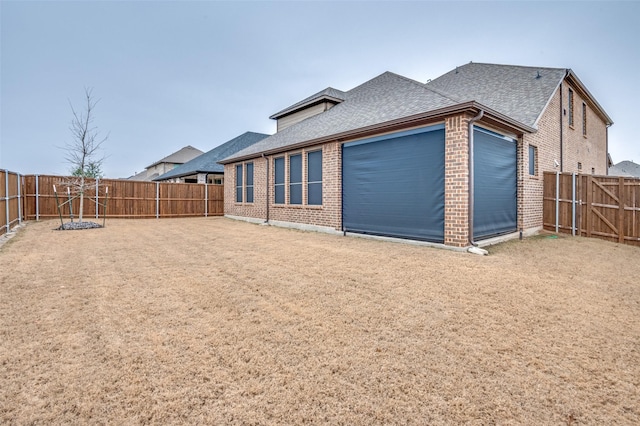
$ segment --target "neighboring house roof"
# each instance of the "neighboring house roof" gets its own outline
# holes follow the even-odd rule
[[[268,134],[251,132],[247,132],[220,145],[213,149],[193,159],[154,179],[155,181],[159,181],[191,175],[199,173],[224,173],[224,168],[218,161],[252,145],[269,136]]]
[[[198,156],[203,154],[203,151],[188,145],[177,151],[146,167],[148,169],[162,163],[182,164],[187,162]]]
[[[458,112],[484,110],[487,119],[499,122],[521,132],[536,132],[537,122],[564,78],[570,78],[573,85],[584,94],[591,96],[570,69],[469,63],[459,67],[426,84],[389,72],[384,73],[348,91],[339,93],[343,101],[328,110],[305,119],[221,161],[227,163],[265,153],[271,154],[290,149],[363,135],[377,131],[387,131],[396,125]],[[286,115],[327,95],[334,89],[328,88],[272,116],[272,118]],[[602,108],[591,98],[592,104],[607,123],[612,123]]]
[[[616,176],[623,176],[640,177],[640,164],[637,164],[632,161],[622,161],[609,168],[609,175]]]
[[[276,113],[268,118],[275,119],[288,115],[298,110],[303,109],[311,105],[319,103],[323,101],[329,101],[335,103],[341,102],[346,98],[346,93],[334,88],[329,87],[321,91]]]

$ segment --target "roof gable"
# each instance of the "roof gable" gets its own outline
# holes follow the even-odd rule
[[[222,165],[217,163],[218,161],[252,145],[270,135],[252,132],[245,132],[245,133],[224,143],[209,151],[193,159],[152,180],[158,181],[200,173],[223,173],[224,169]]]
[[[329,87],[296,103],[270,116],[271,119],[276,119],[288,115],[312,105],[326,100],[335,103],[343,102],[347,95],[345,92]]]
[[[182,164],[204,153],[202,151],[189,145],[188,145],[175,152],[146,167],[150,168],[162,163]]]

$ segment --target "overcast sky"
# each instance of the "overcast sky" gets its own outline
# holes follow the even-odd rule
[[[105,2],[17,2],[1,0],[0,4],[1,24],[1,54],[0,167],[26,174],[67,174],[70,169],[61,147],[72,140],[69,125],[72,117],[69,102],[81,110],[85,87],[90,87],[100,101],[95,110],[95,125],[106,136],[103,170],[106,177],[127,177],[188,144],[205,152],[246,131],[275,133],[275,122],[268,116],[328,86],[345,91],[388,70],[424,82],[470,61],[519,65],[572,68],[615,122],[609,130],[609,149],[615,163],[626,159],[640,162],[640,142],[638,132],[640,89],[638,78],[640,67],[640,2],[212,2],[117,1]]]

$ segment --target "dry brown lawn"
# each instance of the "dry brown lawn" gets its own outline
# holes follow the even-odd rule
[[[304,424],[640,424],[640,249],[591,239],[538,237],[494,246],[487,257],[401,244],[267,227],[221,218],[109,221],[105,230],[53,231],[56,222],[31,223],[0,249],[0,423],[7,424]]]

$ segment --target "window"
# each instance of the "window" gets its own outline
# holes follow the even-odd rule
[[[312,205],[322,205],[322,151],[315,151],[307,153],[307,204]]]
[[[276,204],[285,204],[285,157],[279,157],[274,160],[275,182],[274,181],[275,192],[274,190]]]
[[[246,194],[245,201],[248,203],[253,203],[254,199],[254,189],[253,168],[254,166],[252,162],[250,163],[246,163],[245,167],[246,169]]]
[[[302,154],[297,154],[289,157],[289,200],[290,204],[302,204]]]
[[[536,176],[537,147],[530,145],[529,146],[529,175]]]
[[[587,137],[587,107],[585,103],[583,103],[582,106],[582,116],[583,114],[582,121],[582,130],[583,136]]]
[[[243,166],[243,164],[236,165],[236,202],[241,203],[243,200]]]
[[[568,99],[569,119],[569,126],[573,127],[574,125],[574,101],[573,90],[569,89],[568,95]]]

